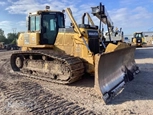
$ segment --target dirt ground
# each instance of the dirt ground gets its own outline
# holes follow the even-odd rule
[[[128,114],[137,115],[153,115],[153,90],[152,92],[153,86],[153,50],[152,46],[147,48],[137,48],[135,55],[136,62],[140,68],[140,73],[136,76],[134,80],[126,84],[126,88],[107,105],[105,105],[101,98],[97,96],[93,88],[94,84],[94,78],[89,76],[84,76],[81,80],[70,85],[63,85],[27,78],[25,76],[14,74],[12,73],[9,62],[9,57],[13,51],[0,51],[0,115],[47,115],[52,114],[54,115],[59,114],[63,115],[68,114],[68,115],[72,114],[83,115],[81,114],[90,115],[98,114],[101,115],[130,115]]]

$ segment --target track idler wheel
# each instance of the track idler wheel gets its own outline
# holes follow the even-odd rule
[[[11,58],[11,66],[14,71],[21,71],[19,70],[23,67],[23,63],[24,59],[22,56],[18,55],[12,55]]]

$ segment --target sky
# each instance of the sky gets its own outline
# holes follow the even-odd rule
[[[83,14],[83,13],[88,12],[92,17],[96,25],[99,25],[99,20],[91,14],[91,7],[98,6],[100,2],[104,5],[110,17],[114,24],[114,27],[118,27],[118,28],[122,27],[122,31],[123,29],[125,35],[130,35],[134,33],[136,31],[153,31],[153,0],[0,0],[0,28],[4,30],[5,34],[15,32],[22,32],[27,31],[26,24],[26,16],[27,16],[29,12],[33,12],[39,10],[45,9],[45,5],[49,5],[51,10],[55,10],[62,11],[62,10],[67,8],[67,7],[71,8],[74,17],[77,22],[77,23],[81,23],[81,18]],[[70,25],[70,21],[68,16],[66,14],[66,25]]]

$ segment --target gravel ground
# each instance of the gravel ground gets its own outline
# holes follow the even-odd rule
[[[95,114],[114,115],[130,115],[128,114],[137,115],[153,115],[153,91],[152,93],[153,85],[153,74],[152,76],[153,70],[153,50],[152,46],[147,48],[137,48],[135,58],[137,63],[140,68],[141,72],[136,76],[134,80],[126,84],[125,89],[117,96],[114,99],[109,105],[105,105],[102,99],[96,95],[96,93],[93,88],[94,84],[94,78],[89,76],[84,76],[81,80],[70,85],[61,85],[27,78],[21,75],[10,73],[9,57],[13,51],[0,52],[0,110],[0,114],[3,115],[33,115],[38,114],[42,115],[47,114],[45,115],[52,114],[82,114],[91,115]]]

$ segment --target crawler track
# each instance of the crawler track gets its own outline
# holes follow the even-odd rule
[[[8,86],[6,82],[0,82],[1,86],[0,87],[1,94],[3,94],[4,97],[5,95],[5,103],[2,104],[3,108],[8,108],[1,113],[2,114],[10,114],[8,113],[15,114],[17,113],[22,114],[34,115],[38,115],[63,114],[61,115],[70,114],[75,114],[80,115],[85,114],[92,115],[96,114],[94,112],[86,109],[72,102],[70,102],[57,95],[56,96],[53,92],[51,93],[50,93],[44,90],[39,84],[32,82],[26,81],[18,81],[12,84],[9,85]],[[0,96],[1,99],[1,95]],[[18,110],[19,109],[21,110]]]
[[[83,63],[79,58],[64,54],[59,53],[52,50],[33,50],[31,51],[21,51],[13,53],[11,57],[11,66],[13,70],[18,72],[19,73],[26,74],[26,76],[32,77],[32,78],[44,80],[46,81],[59,83],[64,84],[68,84],[78,80],[84,73],[84,67]],[[15,60],[19,60],[18,62]],[[18,63],[20,64],[17,64]]]

